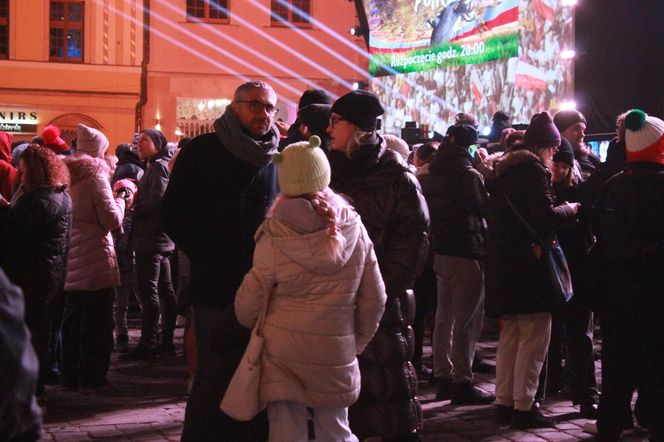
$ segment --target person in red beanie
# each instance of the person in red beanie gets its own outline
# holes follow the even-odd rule
[[[71,152],[70,148],[65,140],[60,137],[61,133],[60,129],[56,126],[52,125],[47,125],[42,134],[43,146],[52,150],[57,154],[64,155],[69,155]]]
[[[574,216],[579,207],[578,203],[567,203],[554,207],[550,170],[553,166],[553,157],[561,142],[560,134],[547,111],[534,116],[526,132],[522,148],[508,151],[494,166],[495,178],[486,182],[491,198],[489,207],[486,266],[486,300],[485,309],[488,316],[500,318],[503,324],[498,344],[496,368],[496,386],[497,422],[521,429],[555,426],[554,419],[542,415],[533,405],[540,371],[545,359],[551,333],[552,285],[545,268],[538,260],[533,244],[541,240],[548,242],[555,238],[553,222]],[[534,238],[519,216],[536,230],[538,238]]]

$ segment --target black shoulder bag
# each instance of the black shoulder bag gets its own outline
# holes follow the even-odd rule
[[[503,195],[507,203],[520,222],[526,229],[533,239],[532,250],[533,256],[538,260],[542,260],[545,266],[550,280],[551,292],[551,302],[553,306],[559,306],[564,304],[572,298],[573,294],[573,290],[569,268],[566,259],[565,255],[555,236],[550,240],[542,240],[537,234],[535,230],[522,215],[506,195]]]

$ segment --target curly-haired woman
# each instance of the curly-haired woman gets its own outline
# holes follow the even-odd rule
[[[70,179],[68,170],[63,162],[52,150],[32,144],[22,153],[19,164],[19,171],[22,194],[12,207],[9,216],[9,235],[11,258],[6,260],[6,269],[13,282],[22,288],[25,300],[25,318],[32,335],[32,342],[40,361],[40,371],[36,395],[41,396],[44,392],[44,376],[49,359],[50,303],[64,282],[65,272],[72,220],[72,205],[68,189]]]

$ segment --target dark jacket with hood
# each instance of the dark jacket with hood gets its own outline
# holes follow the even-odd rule
[[[251,269],[254,247],[254,235],[278,192],[277,176],[275,166],[270,163],[262,167],[250,163],[233,154],[228,145],[230,141],[223,141],[217,133],[208,133],[196,137],[180,150],[162,204],[164,229],[191,262],[191,301],[194,306],[202,305],[222,309],[232,303],[244,276]],[[275,151],[278,143],[278,133],[274,126],[263,141],[274,145]]]
[[[349,409],[351,429],[361,438],[375,436],[398,438],[414,433],[421,428],[421,411],[416,395],[417,378],[412,365],[409,361],[413,353],[413,334],[411,326],[415,312],[414,298],[411,289],[426,260],[428,246],[429,212],[416,178],[409,167],[396,153],[387,149],[383,140],[379,138],[371,143],[359,146],[352,154],[350,159],[342,152],[331,152],[332,180],[331,188],[346,195],[360,215],[373,243],[388,297],[384,314],[376,334],[359,358],[362,381],[360,399]]]
[[[174,243],[164,231],[161,210],[161,203],[169,181],[169,172],[168,163],[174,154],[166,146],[162,146],[160,150],[147,163],[147,169],[138,185],[138,189],[134,206],[132,222],[132,246],[135,252],[170,252],[175,248]]]
[[[441,146],[431,162],[426,198],[431,215],[432,247],[435,254],[475,259],[483,259],[485,255],[486,213],[488,206],[488,196],[485,191],[483,176],[474,168],[471,156],[467,149],[458,145]]]
[[[550,172],[535,154],[526,150],[516,150],[504,154],[493,168],[494,179],[487,181],[487,185],[491,198],[489,207],[486,267],[486,300],[485,309],[488,316],[496,316],[514,314],[528,314],[551,311],[554,307],[551,295],[552,287],[544,261],[535,257],[532,244],[538,240],[551,241],[555,235],[554,229],[561,220],[573,216],[573,211],[566,206],[554,207]],[[506,196],[537,233],[538,238],[532,238],[527,229],[519,220],[508,204]]]

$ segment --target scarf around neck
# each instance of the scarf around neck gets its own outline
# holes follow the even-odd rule
[[[273,154],[277,153],[277,149],[280,136],[276,126],[272,125],[268,133],[258,139],[254,139],[244,132],[237,118],[234,114],[230,106],[228,106],[223,115],[214,122],[213,126],[217,137],[228,150],[235,156],[241,160],[261,168],[270,164]]]

